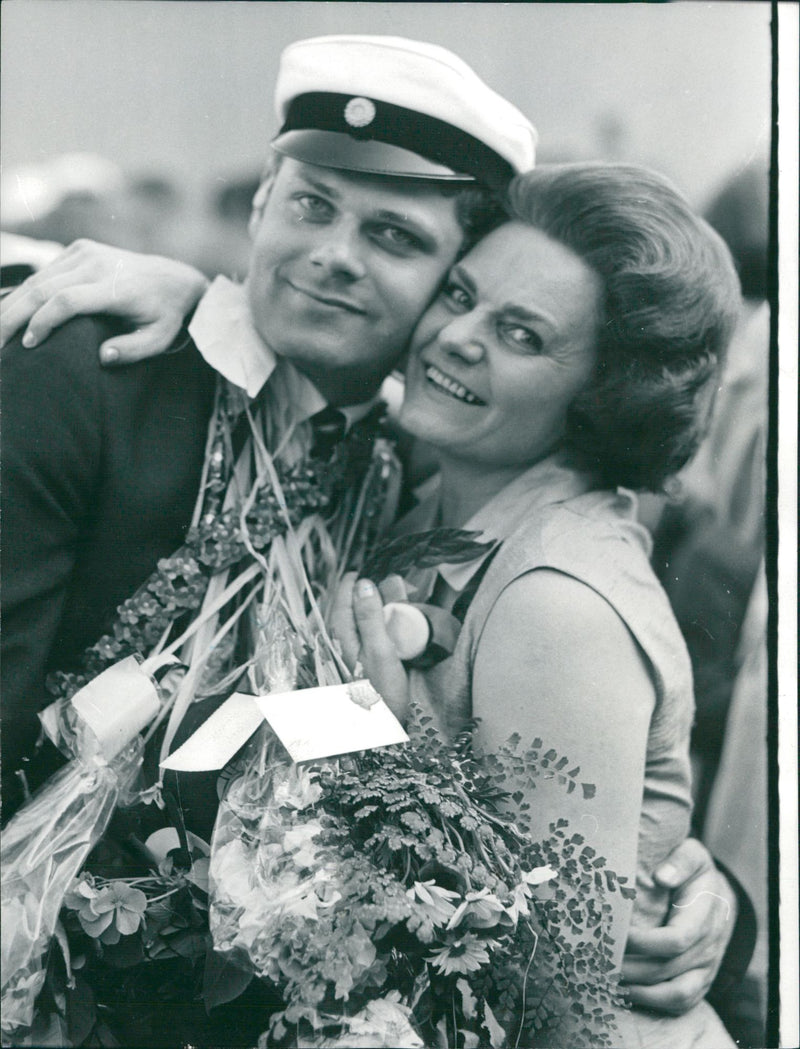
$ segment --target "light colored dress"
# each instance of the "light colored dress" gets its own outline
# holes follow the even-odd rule
[[[667,599],[649,564],[650,535],[636,520],[636,498],[630,491],[593,490],[587,477],[570,468],[556,455],[536,464],[499,493],[464,527],[483,531],[484,536],[503,540],[501,548],[488,566],[464,617],[463,627],[452,655],[428,671],[412,673],[412,696],[435,707],[451,729],[471,715],[472,670],[483,628],[502,591],[523,574],[541,568],[556,570],[580,580],[604,598],[618,614],[638,644],[650,668],[656,699],[650,722],[644,772],[642,795],[636,878],[637,895],[632,924],[649,928],[663,923],[669,906],[668,894],[654,885],[649,873],[688,834],[691,814],[689,735],[693,714],[692,681],[688,655]],[[620,1017],[619,1026],[623,1049],[721,1049],[735,1045],[710,1006],[703,1002],[682,1017],[674,1018],[637,1010]],[[437,498],[434,494],[407,517],[403,532],[422,530],[436,524]],[[446,566],[438,571],[453,588],[464,589],[480,565]],[[595,812],[601,813],[602,791],[597,792]]]

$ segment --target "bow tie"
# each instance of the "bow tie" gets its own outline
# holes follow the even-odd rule
[[[326,460],[330,458],[336,445],[344,437],[346,426],[346,420],[344,414],[339,410],[331,406],[327,407],[314,414],[309,420],[311,425],[313,438],[310,453],[311,457],[322,460]]]

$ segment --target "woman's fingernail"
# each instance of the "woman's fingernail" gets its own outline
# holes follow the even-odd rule
[[[22,339],[22,345],[27,348],[33,348],[36,344],[36,339],[34,335],[30,332],[26,332]]]
[[[370,580],[362,579],[357,582],[356,588],[357,596],[362,597],[370,597],[374,595],[376,591],[374,584]]]
[[[660,866],[657,872],[659,881],[668,885],[673,885],[677,884],[678,874],[678,870],[671,864],[667,863]]]
[[[101,360],[105,363],[115,363],[119,358],[119,351],[114,347],[104,347],[101,351]]]

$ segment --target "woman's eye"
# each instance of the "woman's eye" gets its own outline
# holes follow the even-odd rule
[[[453,282],[447,282],[442,291],[444,298],[452,305],[460,309],[470,309],[472,306],[472,299],[468,292],[461,286]]]
[[[514,348],[525,352],[538,353],[542,351],[542,339],[538,334],[530,329],[523,326],[507,324],[501,327],[501,332],[505,341]]]

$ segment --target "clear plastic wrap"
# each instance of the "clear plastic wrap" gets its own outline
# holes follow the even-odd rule
[[[211,847],[209,924],[216,950],[230,957],[239,967],[280,983],[274,947],[282,920],[293,915],[313,915],[337,898],[335,866],[314,863],[314,840],[323,827],[308,813],[321,792],[309,767],[291,764],[266,725],[248,747],[236,775],[230,780],[220,804]]]
[[[45,956],[56,930],[65,894],[105,830],[117,804],[129,800],[141,766],[144,746],[138,732],[160,708],[157,686],[131,658],[109,669],[88,688],[71,699],[57,702],[41,715],[48,736],[72,760],[49,780],[10,820],[2,835],[0,969],[3,1033],[7,1035],[33,1022],[36,999],[45,981]]]

